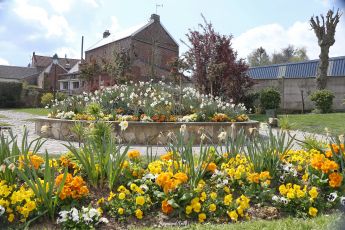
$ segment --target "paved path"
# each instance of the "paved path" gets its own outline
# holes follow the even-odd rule
[[[0,110],[0,122],[4,122],[10,124],[13,134],[18,136],[18,143],[21,143],[24,129],[25,126],[29,132],[28,138],[30,142],[31,141],[39,137],[39,136],[35,134],[35,123],[29,120],[35,118],[39,117],[28,113],[20,112],[16,112],[9,110]],[[47,139],[45,143],[44,143],[42,147],[41,152],[45,152],[45,150],[52,154],[58,154],[65,153],[68,149],[62,144],[68,144],[68,142],[64,141],[51,139]],[[7,135],[9,133],[6,131],[2,131]],[[1,115],[6,117],[2,119]]]
[[[0,110],[0,122],[4,122],[10,124],[12,129],[13,134],[17,135],[19,143],[21,142],[24,128],[25,125],[29,132],[29,141],[33,140],[39,137],[39,136],[35,134],[35,123],[29,120],[39,116],[21,112],[16,112],[9,110]],[[46,139],[46,141],[42,147],[41,152],[45,152],[46,149],[50,154],[61,154],[67,152],[67,148],[62,144],[68,144],[68,142],[59,140],[51,139]],[[299,131],[290,131],[291,135],[296,135],[297,140],[304,140],[305,136],[312,135],[307,133]],[[153,147],[153,153],[160,155],[166,152],[166,149],[163,147]],[[146,152],[146,146],[134,146],[130,148],[141,150],[142,154]],[[268,129],[267,127],[260,127],[260,135],[267,135]],[[322,135],[314,135],[319,140],[326,140],[326,137]],[[294,148],[300,148],[296,142],[294,144]],[[195,147],[195,151],[198,151],[199,147]],[[275,133],[279,130],[276,129],[272,131]],[[2,131],[7,135],[9,133],[6,131]],[[2,118],[1,119],[1,115],[6,117]],[[72,144],[77,145],[74,141]]]

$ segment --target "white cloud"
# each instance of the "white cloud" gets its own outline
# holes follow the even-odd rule
[[[9,65],[9,63],[6,59],[0,58],[0,65]]]
[[[71,9],[71,4],[72,6],[73,1],[69,0],[49,0],[50,5],[51,5],[54,10],[60,13],[67,12]]]
[[[121,26],[120,26],[118,18],[115,16],[111,16],[111,25],[109,29],[111,33],[113,33],[119,31],[121,28]]]
[[[53,53],[57,53],[58,55],[58,57],[65,57],[66,54],[67,56],[67,58],[71,58],[80,59],[80,51],[77,50],[73,48],[67,47],[60,47],[56,49]]]
[[[56,12],[61,13],[69,12],[73,7],[78,7],[74,5],[76,4],[74,3],[80,4],[80,1],[70,0],[49,0],[49,2],[51,6]],[[100,5],[97,0],[83,0],[83,2],[90,6],[94,8],[98,8]]]
[[[279,52],[282,48],[286,47],[290,44],[300,48],[304,46],[307,50],[307,53],[310,59],[317,59],[319,54],[319,48],[315,34],[310,27],[309,22],[300,22],[298,21],[288,28],[285,28],[278,23],[260,26],[250,29],[233,39],[233,47],[237,50],[240,57],[244,58],[255,49],[261,46],[270,54],[275,52]],[[337,28],[336,37],[336,42],[330,50],[330,57],[345,55],[345,28],[344,23],[339,23]]]
[[[14,8],[14,12],[21,18],[25,20],[30,21],[34,24],[36,24],[42,27],[46,30],[45,37],[49,38],[54,37],[64,37],[66,41],[73,41],[75,37],[75,33],[70,27],[67,21],[64,16],[58,15],[48,15],[47,11],[40,7],[31,5],[25,0],[17,0]]]
[[[100,3],[96,0],[84,0],[84,2],[88,3],[90,5],[95,8],[99,7],[100,5]]]

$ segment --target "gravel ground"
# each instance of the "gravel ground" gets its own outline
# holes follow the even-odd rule
[[[40,116],[38,116],[22,112],[16,112],[9,110],[0,110],[0,115],[4,116],[4,118],[0,118],[0,122],[4,122],[10,124],[13,134],[17,135],[19,143],[21,142],[23,134],[24,126],[26,126],[29,132],[29,141],[33,140],[39,137],[39,136],[35,134],[35,123],[29,120]],[[62,144],[68,144],[68,142],[59,140],[51,139],[46,139],[46,141],[42,147],[41,152],[45,152],[46,149],[50,154],[61,154],[66,152],[67,148]],[[290,131],[291,135],[296,135],[296,139],[300,140],[304,140],[306,136],[310,135],[312,134],[299,131]],[[166,149],[163,147],[153,147],[153,153],[159,155],[160,155],[166,152]],[[131,149],[137,149],[143,153],[145,153],[147,148],[146,146],[132,146]],[[260,129],[260,135],[267,136],[268,128],[263,125]],[[326,136],[315,134],[315,137],[319,140],[326,140]],[[293,148],[299,148],[297,142],[295,142]],[[274,129],[273,132],[277,133],[279,129]],[[77,146],[77,142],[72,142],[73,145]],[[7,135],[8,135],[8,131],[2,131]],[[198,151],[199,147],[195,147],[195,151]]]

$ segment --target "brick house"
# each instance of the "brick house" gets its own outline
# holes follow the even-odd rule
[[[38,87],[47,90],[53,90],[54,88],[59,91],[59,83],[58,81],[60,77],[60,75],[68,73],[71,68],[77,64],[80,60],[78,59],[73,59],[65,57],[63,58],[58,58],[58,63],[54,65],[52,57],[48,56],[36,55],[34,51],[33,53],[31,67],[36,68],[39,73],[38,77],[37,78],[37,83]]]
[[[142,80],[140,81],[148,80],[152,78],[159,79],[170,76],[168,62],[179,55],[179,48],[178,44],[161,23],[159,15],[152,14],[148,22],[129,28],[120,33],[110,34],[108,30],[103,33],[103,39],[102,39],[85,51],[85,61],[88,63],[95,61],[99,64],[102,59],[107,60],[111,59],[114,51],[119,52],[124,51],[128,53],[130,58],[130,73],[134,81]],[[110,85],[110,77],[104,74],[100,74],[99,76],[95,76],[93,84],[91,88],[96,88],[100,86],[105,86]]]

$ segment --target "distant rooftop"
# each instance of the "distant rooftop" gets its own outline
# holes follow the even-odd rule
[[[36,68],[25,67],[11,66],[0,65],[0,78],[10,79],[14,79],[21,80],[27,77],[33,76],[39,74]]]
[[[93,45],[86,50],[87,51],[95,49],[103,46],[107,44],[133,36],[147,27],[153,23],[155,21],[152,19],[148,21],[150,22],[144,23],[142,23],[132,27],[130,27],[120,32],[114,32],[108,36],[104,38],[103,38]]]
[[[35,63],[32,63],[34,67],[43,67],[45,68],[49,66],[52,62],[52,57],[48,56],[38,55],[34,52],[33,55],[33,62]],[[59,56],[58,61],[58,62],[63,68],[68,69],[72,68],[76,63],[80,61],[79,59],[65,58],[66,57],[60,58]]]
[[[254,79],[270,79],[283,78],[281,77],[288,78],[305,78],[316,77],[319,62],[319,58],[315,60],[305,61],[302,62],[288,63],[272,65],[253,67],[249,68],[248,73],[249,76]],[[345,56],[336,57],[330,58],[327,74],[329,76],[335,77],[340,76],[345,76]]]

